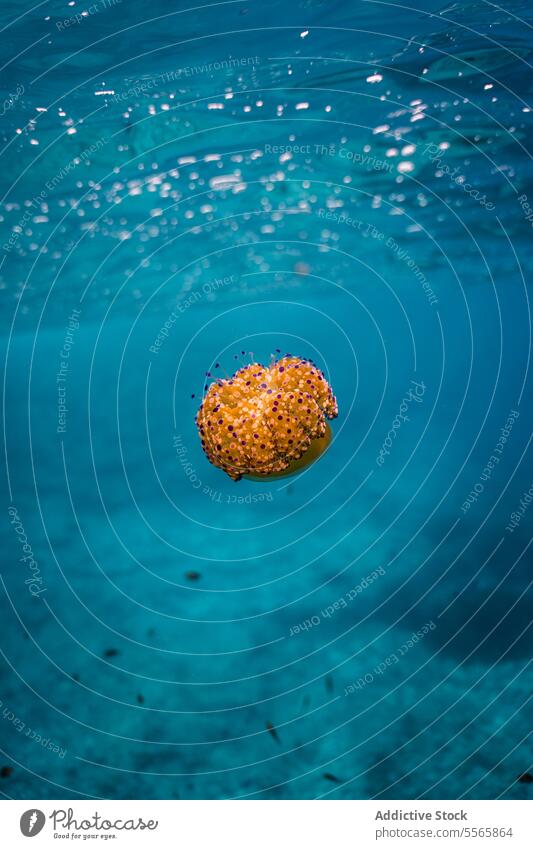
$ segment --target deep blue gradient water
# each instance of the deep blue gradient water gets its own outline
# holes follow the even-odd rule
[[[533,218],[530,118],[533,10],[527,2],[390,3],[379,0],[270,2],[236,0],[191,8],[179,1],[31,4],[2,0],[2,235],[0,278],[3,391],[0,750],[0,792],[7,798],[528,798],[532,785],[518,779],[531,769],[531,424],[531,241]],[[312,359],[324,370],[340,402],[331,447],[321,459],[293,479],[234,483],[203,456],[194,421],[207,372],[219,361],[228,374],[251,356],[266,364],[277,347]]]

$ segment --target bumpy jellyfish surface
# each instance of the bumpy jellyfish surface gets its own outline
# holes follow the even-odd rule
[[[212,463],[238,482],[243,476],[264,477],[281,475],[307,464],[299,462],[305,455],[313,459],[321,453],[329,440],[330,429],[325,420],[335,418],[338,413],[338,405],[332,391],[323,374],[311,361],[288,355],[274,362],[268,367],[255,363],[239,369],[231,378],[218,380],[210,385],[198,412],[196,421],[204,452]]]

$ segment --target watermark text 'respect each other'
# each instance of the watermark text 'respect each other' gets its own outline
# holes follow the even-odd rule
[[[182,296],[175,308],[168,316],[149,349],[150,353],[158,354],[161,348],[170,334],[171,329],[180,317],[187,313],[191,307],[205,299],[209,299],[213,296],[220,290],[235,282],[237,278],[235,274],[221,278],[216,278],[203,284],[202,287]]]
[[[462,514],[466,514],[470,510],[472,505],[476,503],[481,495],[485,490],[485,485],[491,478],[496,467],[499,463],[511,434],[514,425],[519,416],[519,412],[512,409],[504,425],[500,430],[500,435],[478,479],[461,507]]]
[[[291,627],[289,632],[289,636],[294,636],[306,632],[319,625],[325,619],[329,619],[339,610],[345,608],[361,593],[365,590],[381,576],[386,574],[385,570],[381,565],[378,568],[370,573],[342,596],[316,614]]]
[[[11,723],[18,733],[22,735],[46,749],[57,755],[60,759],[64,759],[65,755],[67,754],[67,750],[63,748],[52,739],[38,732],[25,722],[0,699],[1,716],[7,722]]]
[[[431,631],[435,630],[437,625],[431,620],[415,632],[400,646],[395,651],[390,653],[387,657],[355,681],[347,685],[344,690],[344,695],[349,695],[361,690],[375,681],[377,677],[381,676],[390,668],[395,665],[416,645]]]

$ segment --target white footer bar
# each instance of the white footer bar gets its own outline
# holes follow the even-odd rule
[[[434,801],[430,802],[400,801],[157,801],[150,800],[120,801],[10,801],[0,801],[0,824],[1,844],[7,848],[32,845],[36,848],[69,844],[125,847],[185,847],[189,849],[225,849],[323,849],[328,846],[359,849],[375,846],[420,849],[453,847],[527,849],[533,847],[533,801]]]

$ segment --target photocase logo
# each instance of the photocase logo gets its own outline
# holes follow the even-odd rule
[[[22,814],[20,821],[20,828],[23,835],[27,837],[33,837],[40,833],[45,824],[46,818],[44,813],[37,809],[30,809]]]

